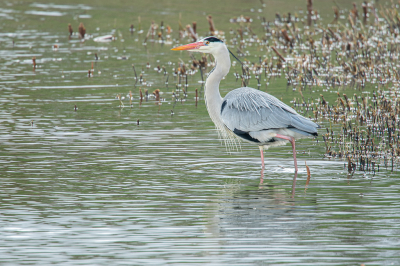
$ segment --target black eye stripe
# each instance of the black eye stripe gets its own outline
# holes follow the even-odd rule
[[[215,42],[223,42],[223,41],[215,37],[208,37],[204,39],[206,40],[204,41]]]

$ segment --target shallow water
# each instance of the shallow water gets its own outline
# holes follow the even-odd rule
[[[161,265],[165,264],[242,265],[396,265],[400,259],[399,195],[398,174],[382,169],[376,173],[357,173],[349,178],[343,162],[322,160],[325,148],[321,140],[302,140],[297,143],[299,168],[295,193],[291,190],[294,171],[290,146],[271,148],[266,154],[264,181],[260,184],[260,162],[258,148],[244,144],[229,154],[220,141],[201,99],[196,105],[194,89],[201,89],[199,73],[189,79],[188,97],[181,102],[182,94],[176,100],[171,96],[176,83],[171,74],[168,89],[165,85],[166,76],[153,70],[157,65],[165,65],[170,74],[179,57],[189,57],[183,53],[170,54],[169,47],[150,43],[144,48],[141,37],[128,35],[129,24],[118,29],[122,34],[116,42],[99,44],[90,39],[82,43],[75,37],[68,41],[66,24],[53,15],[64,12],[77,29],[77,21],[71,18],[81,11],[100,21],[98,14],[104,14],[105,7],[99,6],[50,3],[36,3],[29,5],[14,5],[10,2],[0,8],[2,24],[16,23],[17,29],[0,34],[1,75],[0,88],[0,130],[1,208],[0,265]],[[93,36],[107,35],[112,28],[115,18],[109,17],[96,31],[90,19],[84,21]],[[30,10],[45,12],[45,21],[58,24],[59,30],[36,30],[43,14],[26,13]],[[288,102],[295,95],[278,86],[270,92]],[[136,85],[131,64],[135,64],[138,75],[143,71],[148,85]],[[231,76],[221,85],[224,94],[238,84]],[[162,89],[162,105],[157,105],[151,95],[156,88]],[[148,100],[139,101],[139,88],[150,91]],[[311,180],[307,190],[305,160],[311,171]],[[87,78],[93,61],[95,76]],[[31,59],[36,56],[37,68],[33,71]],[[132,108],[127,98],[130,90],[133,94]],[[36,21],[22,26],[24,19]],[[123,5],[116,1],[116,9],[122,10]],[[117,94],[125,98],[120,105]],[[244,6],[237,9],[247,12]]]

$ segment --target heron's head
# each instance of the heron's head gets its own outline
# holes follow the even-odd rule
[[[211,37],[206,37],[196,42],[177,47],[170,49],[173,50],[186,50],[195,52],[212,53],[216,52],[218,50],[223,46],[225,46],[224,42],[216,37],[210,36]]]

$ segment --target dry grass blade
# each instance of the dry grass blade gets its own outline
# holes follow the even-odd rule
[[[85,37],[86,32],[86,28],[84,26],[82,22],[81,22],[78,28],[79,33],[79,37],[82,39],[86,38]]]
[[[69,37],[70,36],[71,37],[73,33],[73,29],[71,25],[72,24],[68,24]]]
[[[215,30],[216,31],[213,20],[211,15],[209,15],[206,17],[209,23],[209,29],[211,33],[211,35],[214,35]]]
[[[305,188],[305,192],[307,191],[311,176],[310,170],[307,164],[306,165],[306,161],[305,164],[307,172],[307,178]]]
[[[310,181],[311,175],[309,167],[306,163],[305,161],[306,171],[307,169],[307,175],[306,186],[308,186]]]
[[[271,46],[272,50],[277,54],[282,61],[286,62],[286,61],[283,56],[279,53],[275,47]]]

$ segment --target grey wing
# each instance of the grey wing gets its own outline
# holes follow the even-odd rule
[[[310,120],[300,115],[293,109],[271,95],[261,91],[247,87],[242,87],[228,93],[223,100],[221,108],[221,118],[225,125],[232,131],[238,130],[245,132],[254,132],[272,129],[288,128],[304,135],[317,135],[317,131],[318,125]]]

